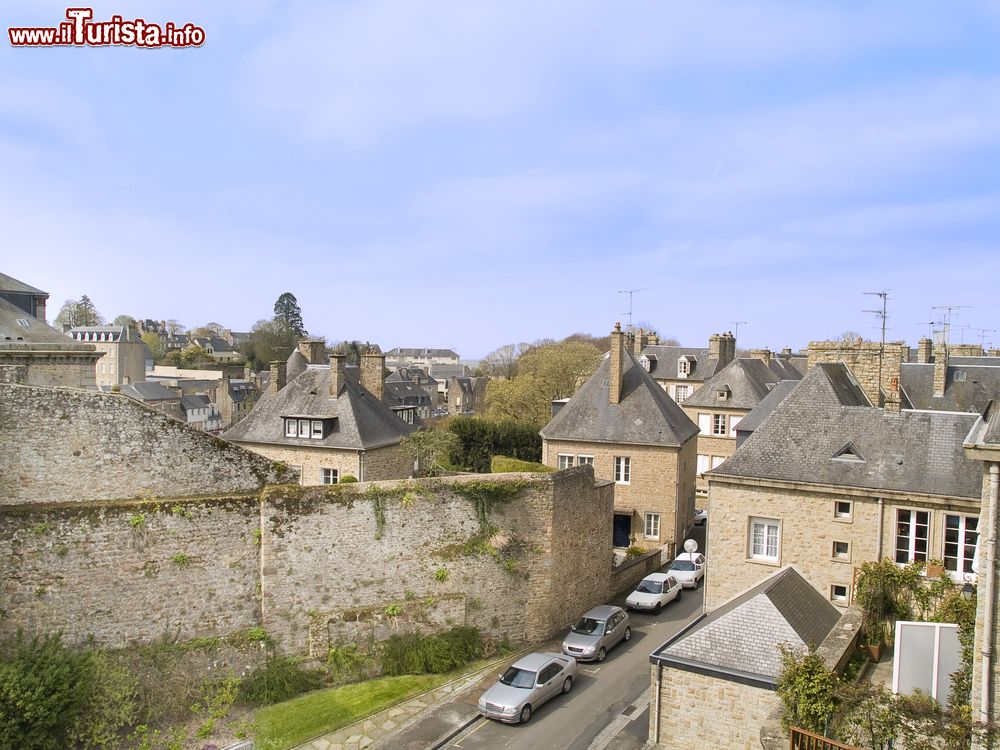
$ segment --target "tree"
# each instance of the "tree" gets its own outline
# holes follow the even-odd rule
[[[83,295],[79,300],[67,300],[63,305],[54,321],[56,327],[67,326],[71,327],[100,325],[104,323],[104,319],[96,309],[93,303],[87,295]]]
[[[287,359],[298,344],[299,337],[276,320],[260,320],[252,327],[248,341],[239,349],[245,361],[249,362],[255,370],[267,369],[272,361],[283,361]]]
[[[828,721],[836,709],[838,681],[837,675],[824,664],[822,660],[813,650],[805,651],[788,647],[780,644],[782,668],[777,678],[777,692],[783,704],[782,724],[786,729],[790,726],[796,726],[815,733],[825,733]]]
[[[451,463],[466,470],[482,473],[489,473],[493,457],[499,455],[518,460],[536,462],[541,460],[541,439],[535,426],[509,421],[493,421],[486,418],[450,418],[443,427],[457,437],[458,443],[452,451],[450,457]]]
[[[159,335],[152,331],[144,331],[141,335],[142,340],[150,350],[155,360],[161,360],[165,353],[163,343]]]
[[[221,338],[225,329],[222,325],[215,322],[210,322],[189,332],[192,337],[207,338],[216,337]]]
[[[338,343],[331,348],[336,353],[346,355],[348,364],[360,366],[362,354],[367,351],[370,345],[367,341],[363,343],[357,340],[346,340]]]
[[[166,332],[172,335],[175,335],[183,332],[185,328],[180,322],[175,319],[170,319],[165,322]]]
[[[415,476],[434,476],[443,468],[442,464],[458,446],[458,439],[456,435],[448,431],[425,429],[420,429],[401,439],[400,444],[404,451],[414,460],[416,467]]]
[[[499,347],[485,356],[481,361],[479,366],[482,373],[491,378],[499,378],[512,379],[517,373],[517,362],[519,358],[530,345],[524,343],[518,344],[506,344]]]
[[[274,320],[282,325],[294,334],[297,338],[301,338],[307,335],[304,325],[300,308],[294,295],[288,291],[279,296],[274,305]]]
[[[134,328],[138,328],[138,323],[136,319],[126,314],[120,314],[114,318],[113,325]]]

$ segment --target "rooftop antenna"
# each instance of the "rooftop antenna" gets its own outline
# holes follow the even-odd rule
[[[986,333],[996,333],[997,329],[974,328],[972,329],[979,332],[981,337],[981,345],[985,352],[986,346]]]
[[[953,311],[961,309],[967,309],[971,307],[966,305],[943,305],[939,306],[932,306],[933,310],[942,310],[942,332],[943,340],[942,342],[946,347],[949,340],[950,324]]]
[[[727,321],[726,323],[730,325],[734,326],[734,337],[738,342],[738,333],[740,325],[748,325],[748,321]]]
[[[619,294],[629,294],[629,307],[627,312],[625,313],[628,317],[627,331],[631,331],[633,327],[632,325],[633,305],[633,295],[640,292],[649,290],[649,288],[638,288],[634,289],[618,290]]]
[[[878,393],[881,393],[885,340],[886,330],[888,290],[880,290],[882,291],[865,292],[864,295],[876,296],[880,298],[882,302],[881,309],[869,310],[864,310],[863,312],[875,314],[881,321],[881,334],[879,356],[879,366]]]

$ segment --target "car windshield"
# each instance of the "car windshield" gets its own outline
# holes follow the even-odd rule
[[[502,684],[518,688],[529,688],[533,687],[536,673],[510,666],[499,679]]]
[[[696,567],[693,562],[686,560],[676,560],[670,565],[670,570],[683,571],[694,571]]]
[[[587,617],[583,617],[572,627],[572,632],[584,635],[591,635],[602,632],[604,623],[602,621]]]
[[[639,583],[636,590],[639,592],[656,594],[662,593],[662,585],[659,581],[644,580]]]

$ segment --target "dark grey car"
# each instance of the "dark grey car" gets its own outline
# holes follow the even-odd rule
[[[562,646],[562,653],[573,657],[579,661],[603,661],[608,651],[619,642],[629,640],[631,636],[630,621],[628,613],[620,607],[609,605],[601,605],[586,612],[573,627],[564,640]]]

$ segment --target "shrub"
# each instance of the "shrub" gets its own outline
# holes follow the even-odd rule
[[[70,735],[70,746],[90,748],[115,748],[119,746],[119,737],[124,730],[136,724],[140,717],[141,711],[139,699],[139,679],[131,671],[114,661],[104,652],[96,651],[89,654],[90,679],[82,706]]]
[[[627,549],[625,553],[625,559],[633,559],[639,557],[645,553],[644,549],[638,545],[632,544]]]
[[[381,659],[382,670],[385,675],[394,675],[432,673],[436,674],[450,671],[482,656],[484,652],[484,642],[477,628],[457,627],[438,635],[422,636],[417,633],[409,633],[392,637],[383,644]]]
[[[302,668],[297,660],[286,657],[272,657],[265,665],[254,670],[240,683],[239,694],[242,701],[254,706],[262,706],[286,700],[305,692],[319,688],[322,683],[322,673],[317,670],[307,670]]]
[[[813,651],[801,651],[780,645],[782,669],[777,679],[777,692],[783,703],[782,723],[785,728],[794,725],[816,733],[824,732],[828,721],[837,706],[838,679],[835,673],[827,668],[820,657]]]
[[[524,461],[535,462],[541,460],[541,440],[536,427],[517,423],[512,421],[495,421],[476,417],[451,420],[446,429],[458,437],[458,446],[450,455],[450,462],[466,470],[482,473],[489,472],[492,457],[498,455]]]
[[[490,469],[491,473],[518,472],[541,472],[550,473],[556,470],[539,462],[526,461],[505,456],[496,455],[491,458]]]
[[[358,479],[352,475],[346,475],[340,478],[339,482],[343,484],[350,483],[357,483]]]

